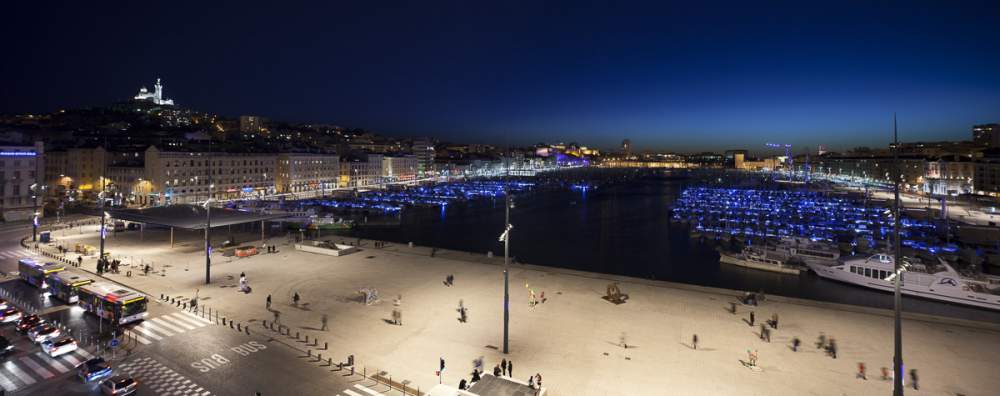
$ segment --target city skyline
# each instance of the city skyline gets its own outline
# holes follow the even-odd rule
[[[433,136],[442,140],[524,146],[541,141],[575,141],[602,148],[618,147],[624,137],[633,140],[636,150],[717,151],[734,148],[756,150],[766,142],[791,143],[798,149],[823,145],[834,151],[859,146],[885,147],[890,137],[892,113],[898,113],[903,141],[969,140],[971,126],[1000,120],[1000,78],[993,72],[1000,35],[988,18],[995,5],[969,2],[956,8],[929,4],[913,7],[847,5],[759,10],[720,3],[713,9],[689,5],[585,7],[554,3],[493,6],[399,6],[389,9],[369,9],[362,6],[321,5],[292,10],[271,10],[255,6],[233,9],[158,8],[149,6],[67,6],[56,11],[24,10],[25,17],[4,28],[20,61],[6,64],[7,74],[22,76],[9,82],[0,113],[45,112],[65,108],[97,106],[129,98],[139,86],[163,77],[167,95],[181,106],[231,116],[251,114],[293,122],[328,122],[394,136]],[[280,21],[283,29],[268,28],[270,21]]]

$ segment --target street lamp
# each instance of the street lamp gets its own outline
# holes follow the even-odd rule
[[[901,336],[901,274],[904,269],[901,256],[900,225],[900,202],[899,159],[898,152],[899,148],[896,118],[894,113],[894,143],[893,147],[894,161],[894,167],[896,175],[893,179],[895,200],[894,209],[894,272],[893,276],[894,286],[894,352],[893,367],[894,365],[893,396],[903,396],[904,392],[902,379],[904,374],[903,370]]]
[[[504,303],[503,312],[504,320],[503,343],[503,353],[507,354],[509,350],[508,345],[509,341],[509,243],[510,231],[514,228],[510,221],[510,209],[514,207],[513,199],[508,191],[505,195],[505,229],[498,239],[504,243]]]
[[[210,284],[211,249],[210,240],[211,216],[211,203],[213,199],[210,191],[214,188],[214,184],[209,185],[209,196],[204,203],[204,207],[206,210],[206,224],[204,236],[205,242],[206,277],[205,284]]]

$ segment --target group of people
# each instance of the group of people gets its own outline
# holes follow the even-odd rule
[[[276,245],[265,245],[266,251],[266,253],[276,253],[278,252],[277,247]]]
[[[867,368],[864,362],[858,362],[858,371],[856,375],[857,379],[867,380]],[[919,390],[918,374],[916,369],[911,369],[909,373],[910,374],[911,384],[914,390]],[[880,370],[881,374],[881,380],[886,381],[892,380],[893,376],[890,372],[889,368],[882,366]]]
[[[97,262],[96,270],[99,275],[108,272],[117,274],[119,271],[120,261],[116,259],[114,260],[110,260],[105,257],[101,257]]]

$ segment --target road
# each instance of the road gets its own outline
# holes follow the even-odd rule
[[[306,394],[381,395],[389,387],[336,368],[336,362],[346,360],[346,356],[337,356],[331,366],[326,359],[330,352],[258,326],[248,334],[217,323],[149,296],[148,315],[143,321],[127,326],[118,348],[107,348],[107,338],[97,337],[108,326],[78,307],[63,304],[13,276],[8,276],[0,281],[0,294],[19,308],[38,312],[46,321],[63,324],[82,346],[78,351],[51,359],[24,336],[15,332],[12,324],[3,324],[0,330],[16,346],[0,363],[0,386],[10,395],[99,395],[98,383],[84,384],[76,376],[76,365],[95,355],[111,360],[116,374],[128,374],[140,381],[139,394],[186,395],[252,395],[257,391],[263,395]],[[30,226],[25,224],[0,226],[0,271],[8,275],[17,270],[17,259],[34,254],[20,247],[19,238],[30,233]],[[316,353],[324,354],[323,360],[314,357]]]

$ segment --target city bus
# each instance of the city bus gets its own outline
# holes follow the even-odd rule
[[[25,258],[18,261],[18,265],[19,277],[26,282],[41,289],[45,289],[49,286],[45,280],[53,274],[65,270],[65,268],[62,264],[54,263],[40,263],[30,258]]]
[[[138,292],[113,283],[101,281],[96,281],[79,287],[78,292],[78,304],[88,312],[92,313],[101,318],[116,322],[120,325],[142,320],[147,314],[147,298],[142,294]]]
[[[94,280],[83,276],[72,273],[69,270],[51,275],[48,279],[49,290],[52,295],[61,300],[70,304],[77,303],[79,299],[79,287],[90,284],[94,282]]]

